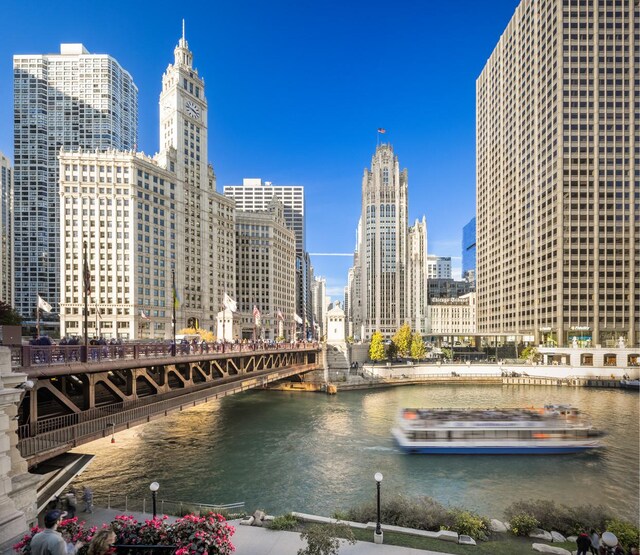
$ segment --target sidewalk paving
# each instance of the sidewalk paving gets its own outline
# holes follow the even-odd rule
[[[232,542],[236,549],[234,555],[296,555],[299,549],[305,547],[306,543],[300,539],[300,534],[296,532],[274,531],[259,527],[239,525],[239,520],[233,520],[228,522],[235,527],[235,532],[232,537]],[[357,541],[355,545],[343,544],[340,550],[340,555],[452,555],[442,551],[437,552],[368,542]],[[84,521],[90,526],[94,525],[101,527],[103,523],[110,523],[116,515],[126,513],[121,510],[94,507],[93,513],[85,513],[79,510],[76,514],[80,521]],[[150,513],[126,512],[140,521],[152,518]],[[170,516],[169,521],[173,522],[177,517]],[[443,549],[447,545],[443,542]]]

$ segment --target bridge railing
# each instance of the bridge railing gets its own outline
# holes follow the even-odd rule
[[[318,344],[314,342],[307,342],[272,344],[262,343],[217,343],[179,344],[155,342],[156,343],[128,343],[108,345],[90,345],[85,349],[84,345],[27,345],[10,347],[12,367],[20,367],[66,365],[82,363],[96,363],[121,360],[150,359],[199,355],[250,352],[268,350],[297,350],[307,348],[317,348]]]

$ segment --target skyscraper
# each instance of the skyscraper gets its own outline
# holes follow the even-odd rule
[[[449,279],[452,277],[451,268],[451,257],[445,257],[434,255],[428,255],[427,260],[428,269],[427,270],[429,279]]]
[[[296,302],[295,311],[303,321],[303,328],[308,327],[305,322],[312,322],[311,295],[311,266],[309,257],[306,251],[305,218],[305,206],[304,187],[299,185],[275,185],[269,181],[264,182],[259,178],[245,178],[242,185],[225,185],[223,189],[224,195],[234,200],[238,211],[265,211],[273,197],[278,198],[284,207],[284,215],[287,227],[294,231],[296,239]]]
[[[475,284],[476,264],[476,218],[474,217],[463,227],[462,240],[462,278]]]
[[[586,344],[614,346],[622,336],[628,345],[639,344],[640,286],[639,254],[640,134],[639,128],[640,66],[638,35],[640,5],[637,1],[553,0],[522,0],[476,83],[477,133],[477,315],[479,332],[515,332],[533,336],[537,342],[571,345],[574,339]]]
[[[12,220],[13,214],[13,178],[11,165],[9,160],[0,152],[0,299],[13,306],[12,268],[13,252],[12,246],[13,240]]]
[[[186,40],[183,27],[183,34],[174,51],[174,63],[169,65],[163,76],[160,100],[160,153],[175,149],[178,153],[175,169],[178,182],[182,184],[176,192],[175,199],[180,217],[170,223],[169,240],[180,254],[174,261],[176,288],[181,297],[180,320],[179,327],[197,322],[205,329],[213,329],[218,313],[222,308],[224,293],[235,289],[235,220],[232,200],[216,192],[216,182],[213,168],[208,162],[208,105],[205,95],[204,81],[193,66],[193,55]]]
[[[428,306],[428,297],[427,244],[427,226],[426,219],[423,215],[422,221],[416,220],[413,226],[409,227],[408,234],[408,280],[407,284],[408,290],[408,312],[407,319],[413,330],[423,334],[429,330]]]
[[[379,331],[386,337],[392,336],[403,323],[408,320],[407,275],[408,252],[407,247],[408,217],[407,170],[400,171],[399,161],[390,144],[379,144],[372,158],[371,169],[365,169],[362,182],[362,230],[358,249],[359,269],[361,284],[361,302],[359,308],[362,318],[362,339],[370,339],[374,332]]]
[[[33,317],[38,293],[49,302],[57,314],[60,300],[60,228],[58,156],[60,150],[105,150],[111,148],[122,150],[134,149],[137,143],[137,89],[130,74],[111,56],[100,54],[91,54],[80,44],[62,44],[59,54],[14,56],[14,258],[15,307],[25,318]]]

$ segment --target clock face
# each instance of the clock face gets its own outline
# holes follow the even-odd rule
[[[199,119],[200,117],[200,108],[197,104],[190,100],[185,103],[185,110],[187,115],[195,119]]]

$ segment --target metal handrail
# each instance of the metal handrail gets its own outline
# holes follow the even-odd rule
[[[27,345],[10,347],[12,367],[27,368],[34,366],[49,366],[107,362],[112,361],[166,358],[176,358],[188,356],[271,351],[316,350],[320,347],[317,342],[301,342],[299,343],[264,344],[238,343],[217,343],[179,344],[175,345],[175,354],[173,344],[158,343],[129,343],[109,345],[89,345],[85,351],[84,345]]]

